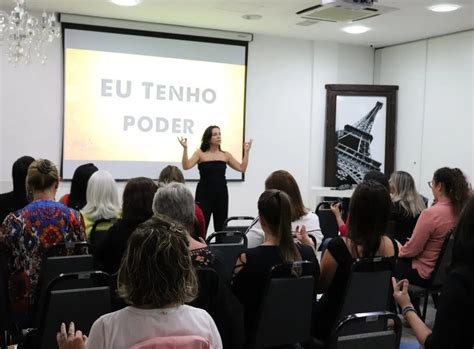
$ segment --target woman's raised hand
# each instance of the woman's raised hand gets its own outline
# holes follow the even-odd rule
[[[179,142],[183,148],[187,148],[187,138],[182,137],[178,137],[178,140]]]
[[[250,151],[252,144],[253,140],[251,138],[249,141],[245,142],[244,141],[243,149],[244,147],[244,151]]]

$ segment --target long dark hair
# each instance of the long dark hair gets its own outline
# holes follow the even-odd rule
[[[357,186],[351,198],[349,211],[350,217],[348,228],[348,236],[355,244],[362,247],[362,255],[360,256],[356,246],[353,246],[353,252],[356,256],[366,258],[370,257],[374,257],[380,245],[380,242],[386,230],[391,210],[391,200],[388,190],[381,184],[372,180],[361,182],[358,186]]]
[[[304,206],[299,188],[297,183],[293,176],[288,172],[284,170],[279,170],[274,172],[266,179],[265,184],[265,189],[276,189],[284,191],[289,197],[291,202],[292,210],[292,215],[291,220],[294,221],[299,219],[303,216],[307,214],[308,210]]]
[[[474,269],[474,196],[471,195],[462,211],[457,225],[454,231],[454,241],[452,255],[451,268],[463,265],[467,265]]]
[[[459,168],[452,168],[444,167],[437,170],[436,171],[433,176],[433,181],[437,184],[442,183],[444,188],[444,193],[450,200],[454,208],[455,215],[458,217],[469,197],[469,186],[463,173]]]
[[[26,180],[28,169],[31,164],[35,159],[29,156],[22,156],[13,163],[12,169],[13,191],[15,194],[15,198],[18,204],[25,206],[28,202],[26,186]]]
[[[129,180],[126,185],[123,192],[122,215],[123,220],[136,222],[140,223],[145,221],[153,215],[152,207],[153,199],[158,187],[150,178],[142,177],[137,177]]]
[[[215,125],[210,125],[212,126],[207,127],[203,134],[201,142],[200,150],[204,152],[209,150],[210,148],[210,141],[212,137],[212,130],[215,128],[220,129],[219,127]],[[219,150],[221,150],[220,146],[219,145]]]
[[[286,193],[282,191],[274,189],[269,189],[262,193],[258,201],[258,205],[259,215],[263,217],[269,226],[271,232],[275,234],[281,251],[283,262],[291,262],[301,260],[301,256],[293,240],[291,228],[291,206],[290,199]]]
[[[68,203],[68,207],[78,210],[82,209],[87,203],[86,197],[87,185],[90,178],[98,169],[93,163],[88,163],[77,167],[73,175]]]

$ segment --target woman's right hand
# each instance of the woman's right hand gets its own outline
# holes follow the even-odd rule
[[[337,202],[335,202],[330,204],[330,209],[336,217],[341,215],[340,210],[341,203]]]
[[[178,137],[178,140],[179,142],[183,148],[187,148],[187,138],[182,137]]]

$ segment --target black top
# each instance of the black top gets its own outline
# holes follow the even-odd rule
[[[17,193],[14,191],[9,192],[0,195],[0,227],[7,215],[11,213],[21,209],[28,205],[28,202],[25,196]]]
[[[196,268],[213,268],[215,257],[214,255],[208,246],[205,247],[192,250],[190,250],[191,259],[193,264]]]
[[[427,337],[425,344],[425,349],[474,349],[474,268],[464,267],[454,269],[449,275],[444,284],[439,302],[432,334]]]
[[[113,274],[117,272],[120,266],[121,260],[126,250],[128,239],[129,237],[141,222],[137,221],[131,221],[120,219],[105,233],[106,235],[101,243],[94,252],[94,258],[96,265],[96,267],[108,273]]]
[[[403,245],[407,242],[407,239],[411,237],[416,224],[419,217],[419,214],[414,217],[398,202],[394,202],[392,206],[391,221],[394,223],[393,230],[394,231],[393,238],[398,241]]]
[[[207,161],[199,163],[198,167],[200,175],[200,182],[210,182],[214,183],[219,182],[225,182],[226,180],[225,174],[227,165],[225,161],[218,160],[214,161]]]
[[[247,333],[250,333],[254,327],[258,309],[260,305],[271,268],[276,265],[281,264],[283,261],[279,246],[272,246],[262,245],[246,251],[246,262],[240,271],[234,277],[232,284],[232,289],[244,308],[244,312],[245,326]],[[302,259],[313,263],[315,267],[315,275],[319,277],[319,265],[314,252],[310,246],[297,244],[298,249],[302,257]]]
[[[351,267],[355,260],[350,253],[344,240],[340,237],[335,237],[329,242],[327,249],[331,254],[337,263],[337,268],[330,285],[317,304],[316,316],[317,320],[316,325],[316,337],[325,340],[329,335],[337,320],[349,277],[351,272]],[[394,246],[395,256],[398,256],[398,247],[395,241],[391,240]]]

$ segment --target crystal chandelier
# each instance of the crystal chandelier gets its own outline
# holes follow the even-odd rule
[[[42,64],[44,64],[47,58],[46,51],[46,47],[55,39],[61,37],[60,25],[58,22],[54,13],[49,14],[43,11],[41,18],[39,19],[29,14],[25,8],[25,0],[14,0],[16,5],[9,15],[5,11],[0,11],[0,44],[5,44],[6,52],[9,61],[15,65],[21,62],[28,64],[31,60],[32,53],[40,58]]]

